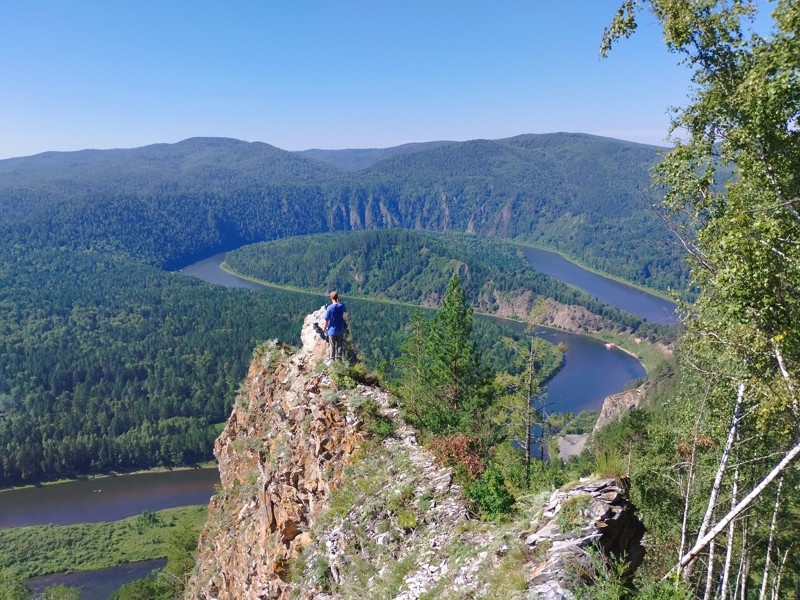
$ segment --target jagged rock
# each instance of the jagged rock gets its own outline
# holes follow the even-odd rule
[[[546,520],[535,533],[528,535],[523,542],[533,550],[544,549],[545,559],[534,566],[530,576],[528,598],[532,600],[558,600],[575,598],[570,588],[579,582],[590,583],[597,572],[598,561],[624,558],[628,566],[623,576],[631,576],[644,559],[644,547],[640,544],[646,528],[636,515],[636,507],[627,500],[629,482],[623,478],[584,482],[568,490],[554,492],[544,513]]]
[[[569,599],[576,572],[591,573],[595,565],[588,549],[598,547],[605,553],[629,557],[632,571],[644,555],[639,544],[643,529],[626,497],[626,486],[614,480],[585,482],[569,491],[557,491],[525,534],[473,520],[450,468],[438,464],[431,452],[418,444],[415,430],[401,421],[386,391],[362,384],[348,390],[338,390],[324,362],[327,346],[313,327],[323,316],[322,308],[306,318],[301,334],[302,348],[296,351],[273,341],[262,346],[256,354],[227,425],[215,444],[222,487],[209,504],[209,519],[200,537],[198,562],[184,597],[201,600],[245,600],[289,598],[324,600],[377,597],[414,600],[438,590],[448,598],[474,598],[489,594],[493,571],[519,547],[526,548],[518,568],[528,586],[519,598]],[[379,441],[368,436],[359,406],[368,400],[377,404],[382,417],[395,420],[395,434]]]
[[[604,401],[597,421],[593,429],[593,434],[597,432],[610,422],[617,421],[626,413],[639,405],[645,393],[645,385],[640,387],[606,397]]]
[[[212,498],[209,509],[210,518],[201,536],[198,566],[188,588],[188,598],[242,600],[283,597],[290,586],[287,580],[287,566],[310,542],[308,531],[314,516],[327,502],[332,484],[364,437],[359,429],[346,421],[341,409],[322,396],[323,383],[320,375],[314,373],[315,364],[326,355],[326,343],[313,331],[313,324],[321,321],[322,308],[306,318],[302,331],[303,347],[298,353],[273,341],[254,360],[228,423],[214,446],[220,468],[222,491]]]

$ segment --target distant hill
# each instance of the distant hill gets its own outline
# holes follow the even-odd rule
[[[384,150],[344,151],[326,156],[343,167],[320,161],[321,154],[287,152],[265,144],[215,138],[194,138],[175,144],[160,144],[129,150],[96,150],[44,154],[0,161],[0,223],[8,224],[11,239],[81,249],[101,246],[123,251],[148,263],[172,269],[205,254],[247,243],[309,233],[344,230],[394,228],[462,231],[521,240],[550,247],[602,271],[662,290],[685,281],[685,269],[670,234],[649,207],[660,200],[649,187],[649,171],[659,158],[655,147],[581,134],[525,135],[501,140],[412,144]],[[353,172],[356,164],[372,164]]]
[[[393,147],[378,149],[352,149],[334,150],[312,149],[296,152],[298,154],[353,171],[365,169],[380,161],[400,155],[410,154],[427,150],[438,147],[457,144],[457,142],[445,141],[435,141],[433,142],[411,143]]]
[[[0,191],[29,188],[90,193],[101,190],[117,193],[133,192],[142,193],[157,193],[178,188],[200,189],[210,184],[214,189],[223,188],[230,180],[245,175],[253,182],[305,182],[318,181],[341,173],[341,169],[259,142],[250,143],[228,138],[203,138],[197,137],[173,144],[156,144],[133,149],[87,150],[72,152],[48,152],[26,157],[0,160]]]
[[[0,161],[0,445],[4,449],[0,485],[100,472],[186,464],[209,457],[216,423],[226,418],[256,341],[276,337],[290,341],[301,317],[324,301],[324,296],[218,288],[169,272],[197,259],[246,244],[317,233],[358,231],[366,238],[390,241],[384,269],[365,271],[372,290],[391,285],[392,298],[413,298],[432,305],[450,267],[469,257],[476,270],[473,289],[489,309],[511,300],[522,287],[576,302],[593,303],[574,290],[514,265],[512,254],[482,252],[489,236],[544,244],[622,278],[661,288],[683,281],[682,263],[667,231],[648,206],[659,198],[650,191],[648,170],[659,159],[656,148],[590,136],[555,134],[463,142],[444,142],[316,156],[289,152],[265,144],[204,137],[132,149],[54,152]],[[389,363],[396,354],[410,308],[396,304],[353,304],[359,316],[359,346],[371,364]],[[470,234],[475,245],[452,251],[402,229]],[[346,244],[337,263],[318,250],[293,267],[325,272],[338,265],[341,273],[353,264]],[[486,355],[505,365],[500,333],[480,320]],[[431,263],[412,261],[408,252],[425,247],[437,250]],[[395,229],[389,237],[360,230]],[[405,277],[411,268],[420,270],[422,280]]]
[[[599,301],[577,289],[535,270],[525,258],[518,246],[497,239],[458,233],[427,232],[392,229],[365,231],[343,232],[295,237],[245,246],[227,253],[225,265],[239,274],[261,281],[321,293],[334,288],[348,297],[363,296],[434,307],[439,305],[452,275],[456,272],[470,304],[480,311],[507,317],[527,319],[537,297],[551,298],[563,304],[581,306],[614,322],[622,328],[640,332],[644,320]]]

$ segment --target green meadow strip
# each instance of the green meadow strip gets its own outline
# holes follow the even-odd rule
[[[0,529],[0,572],[7,569],[24,578],[62,572],[87,571],[107,568],[129,563],[166,557],[169,546],[178,534],[192,532],[196,539],[207,517],[207,504],[167,509],[155,512],[146,511],[140,515],[113,522],[34,526]]]

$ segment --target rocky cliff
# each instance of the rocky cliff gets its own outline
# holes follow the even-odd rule
[[[228,423],[215,446],[221,474],[221,488],[210,502],[208,522],[200,538],[198,563],[187,589],[186,598],[230,600],[281,598],[327,599],[342,598],[572,598],[571,587],[590,581],[605,555],[625,556],[633,570],[644,555],[640,542],[644,529],[627,497],[624,482],[609,480],[589,481],[526,501],[517,519],[502,525],[478,521],[471,515],[450,469],[437,464],[433,456],[417,443],[415,432],[401,421],[387,393],[372,385],[357,382],[340,366],[324,364],[325,345],[312,328],[323,314],[319,311],[307,317],[301,334],[302,348],[298,351],[272,341],[258,348]]]

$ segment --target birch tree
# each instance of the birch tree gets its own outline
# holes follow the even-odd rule
[[[603,54],[617,41],[632,34],[641,18],[655,18],[663,30],[665,43],[692,72],[693,86],[686,105],[673,112],[673,148],[658,166],[653,180],[666,193],[662,211],[672,225],[692,264],[692,285],[698,299],[684,306],[685,337],[683,355],[685,364],[713,373],[716,393],[711,395],[709,410],[731,426],[719,438],[719,465],[706,499],[705,515],[692,544],[674,566],[673,573],[690,566],[731,523],[751,509],[765,491],[791,470],[800,455],[800,398],[798,394],[800,362],[800,7],[796,0],[778,0],[767,5],[773,9],[770,30],[753,30],[753,19],[760,4],[750,0],[626,0],[604,35]],[[734,478],[727,461],[735,444],[747,447],[739,455],[758,455],[757,475],[748,488],[740,487],[729,511],[721,512],[722,498],[731,496]],[[760,586],[762,597],[767,594],[766,584]]]

